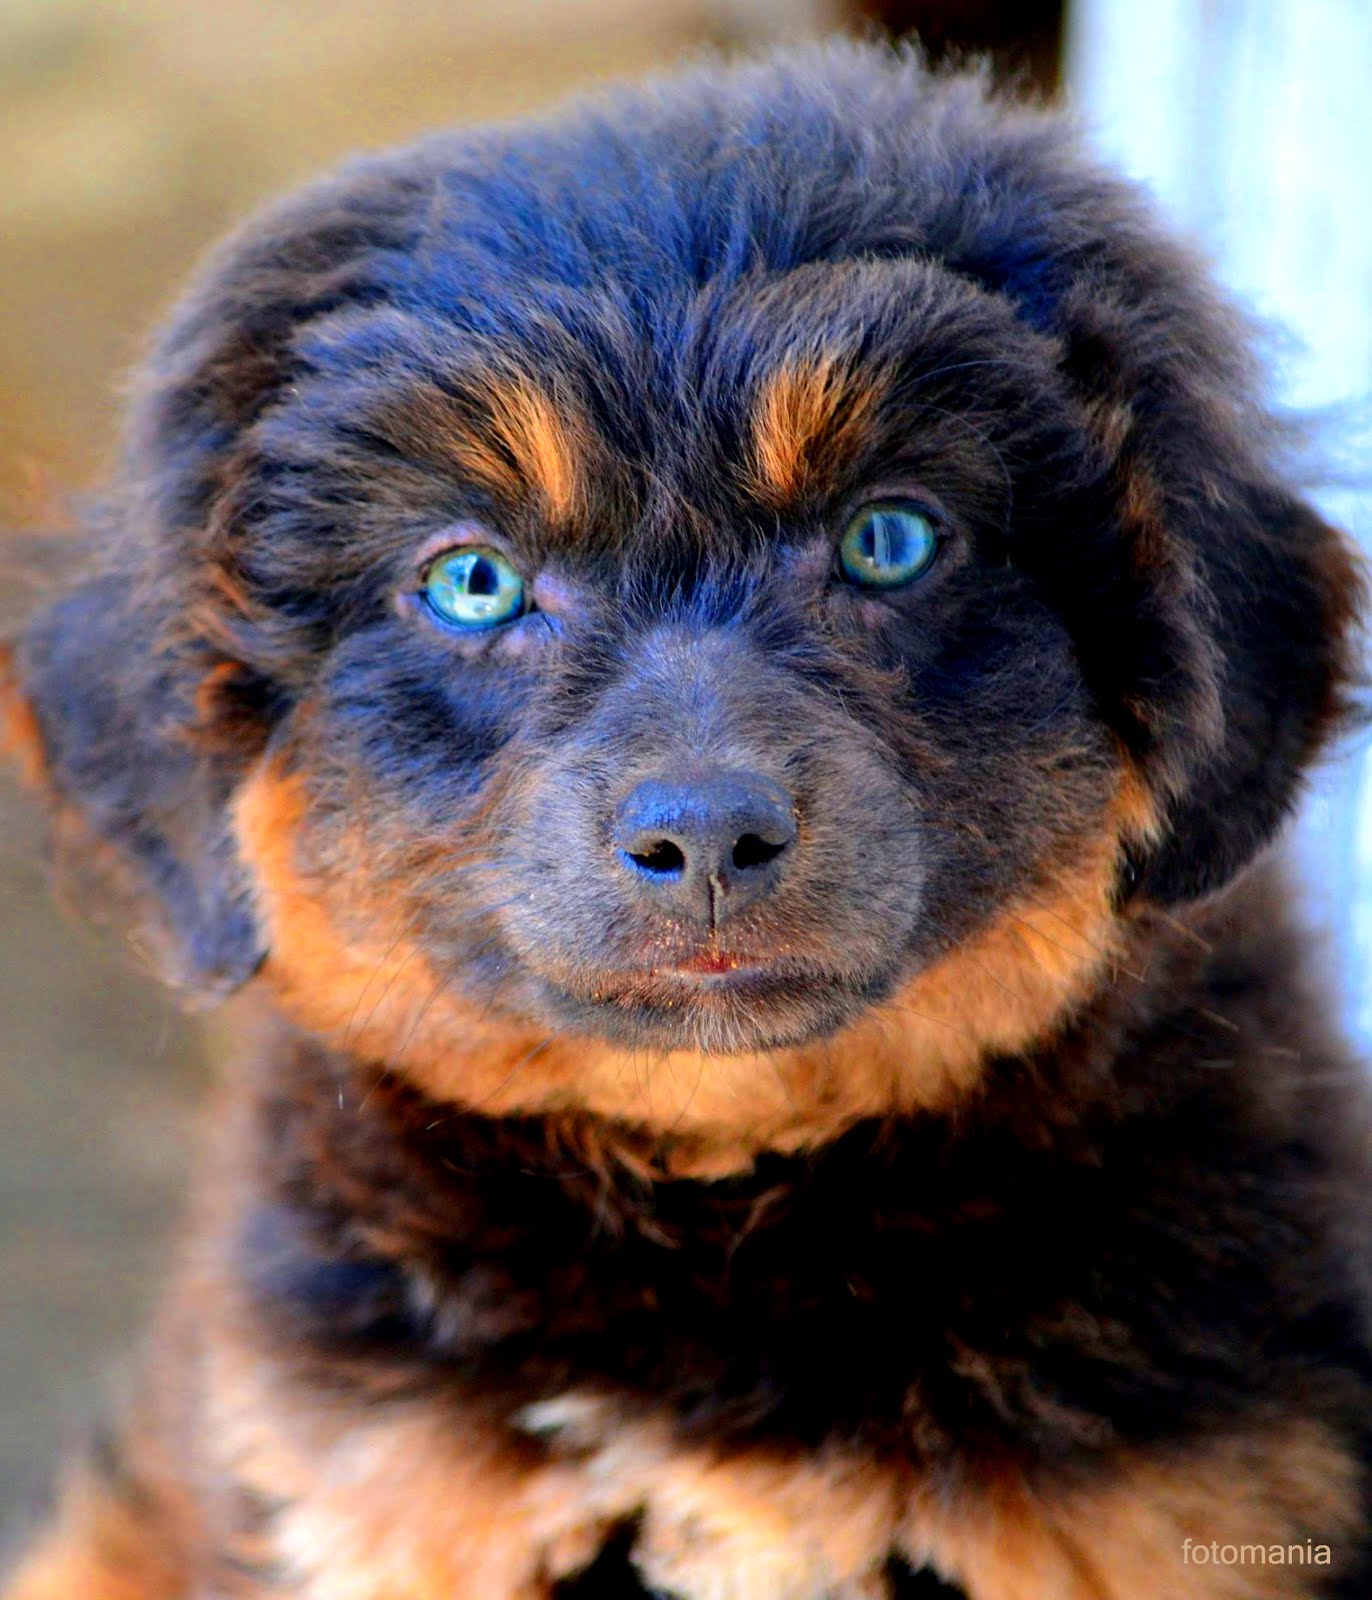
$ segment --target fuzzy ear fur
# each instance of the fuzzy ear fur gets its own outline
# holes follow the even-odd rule
[[[133,900],[165,974],[175,986],[198,998],[216,998],[238,987],[254,972],[264,953],[225,817],[230,780],[216,759],[191,743],[178,699],[178,676],[146,613],[131,600],[138,586],[107,575],[92,580],[41,612],[4,666],[8,740],[53,805],[59,865],[94,870],[120,897]]]
[[[211,999],[231,992],[254,972],[265,955],[245,875],[235,856],[227,811],[233,788],[269,733],[271,686],[246,663],[243,635],[270,656],[270,617],[247,600],[239,571],[235,494],[251,469],[250,427],[290,375],[292,338],[312,318],[375,295],[368,268],[404,236],[399,224],[422,182],[379,162],[361,162],[346,178],[327,180],[254,219],[209,258],[152,350],[136,382],[122,474],[91,543],[107,555],[105,571],[42,610],[13,651],[0,653],[0,735],[52,800],[60,870],[96,868],[102,887],[131,900],[168,980],[194,997]]]
[[[1365,572],[1350,543],[1284,483],[1282,431],[1261,403],[1262,380],[1249,355],[1250,330],[1210,292],[1201,266],[1159,235],[1135,197],[1112,182],[1099,189],[1090,245],[1071,263],[1066,287],[1020,312],[1060,341],[1063,368],[1099,446],[1114,511],[1107,536],[1078,529],[1046,558],[1065,611],[1070,610],[1084,670],[1152,800],[1158,825],[1148,845],[1133,854],[1133,889],[1163,904],[1199,898],[1223,886],[1271,839],[1296,803],[1304,774],[1323,746],[1353,717],[1353,690],[1360,678],[1358,623],[1365,599]],[[1018,298],[1004,274],[983,273],[995,287]]]
[[[1162,344],[1137,312],[1123,312],[1102,297],[1076,325],[1072,360],[1107,449],[1129,565],[1130,618],[1102,624],[1095,649],[1131,665],[1119,686],[1130,726],[1126,738],[1157,801],[1161,827],[1152,847],[1136,862],[1139,890],[1161,903],[1195,899],[1221,887],[1269,842],[1296,803],[1304,773],[1349,715],[1357,670],[1356,625],[1364,598],[1364,574],[1349,542],[1285,486],[1265,458],[1275,454],[1270,421],[1244,403],[1243,342],[1216,307],[1178,304],[1174,336]]]
[[[1153,801],[1160,829],[1135,859],[1135,888],[1160,902],[1189,900],[1219,889],[1270,840],[1298,798],[1302,773],[1350,715],[1353,688],[1360,675],[1356,624],[1366,596],[1363,570],[1350,545],[1293,492],[1284,434],[1264,403],[1264,376],[1253,357],[1254,331],[1214,290],[1207,265],[1168,237],[1144,197],[1092,162],[1069,122],[1017,111],[988,139],[977,109],[956,103],[969,131],[962,161],[996,203],[966,211],[967,181],[947,210],[958,222],[948,263],[1009,299],[1029,326],[1059,342],[1062,370],[1097,441],[1114,502],[1113,535],[1104,542],[1079,529],[1056,556],[1058,592],[1079,602],[1074,623],[1086,675]]]
[[[1219,726],[1214,744],[1190,751],[1175,792],[1164,807],[1165,831],[1155,851],[1143,864],[1140,889],[1163,903],[1195,898],[1221,886],[1270,840],[1297,801],[1303,776],[1320,749],[1350,714],[1348,691],[1354,675],[1352,637],[1363,589],[1362,575],[1344,538],[1305,505],[1277,489],[1256,489],[1232,506],[1196,514],[1194,537],[1199,548],[1200,594],[1213,633]]]

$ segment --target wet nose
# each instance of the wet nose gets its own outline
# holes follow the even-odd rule
[[[623,798],[615,813],[611,838],[623,861],[632,869],[641,891],[669,910],[711,927],[766,896],[778,881],[796,837],[794,803],[779,785],[757,774],[732,770],[713,770],[679,778],[654,778],[641,782]]]

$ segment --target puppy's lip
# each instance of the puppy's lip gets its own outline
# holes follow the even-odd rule
[[[662,998],[688,990],[703,993],[750,989],[762,996],[779,996],[802,986],[815,975],[813,970],[787,958],[706,950],[659,958],[642,967],[625,967],[602,973],[594,987],[597,998],[620,1002],[624,1000],[639,1001],[656,995]]]
[[[723,970],[693,970],[683,965],[701,952],[683,951],[668,957],[664,951],[651,965],[615,965],[579,971],[571,984],[546,981],[545,999],[552,1016],[575,1028],[630,1045],[705,1051],[712,1054],[753,1053],[781,1048],[829,1035],[881,995],[881,980],[849,973],[793,952],[758,958],[737,953],[719,955],[709,965]]]
[[[649,970],[651,975],[679,973],[688,976],[713,976],[769,970],[778,966],[778,958],[734,953],[712,950],[704,950],[657,963]]]

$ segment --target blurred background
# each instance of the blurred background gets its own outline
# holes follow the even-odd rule
[[[781,38],[854,27],[918,34],[932,51],[981,50],[1081,110],[1099,147],[1145,182],[1272,332],[1281,397],[1321,416],[1333,448],[1326,504],[1365,541],[1371,518],[1357,481],[1372,378],[1372,121],[1364,92],[1372,76],[1372,8],[1363,0],[656,0],[402,0],[0,0],[0,526],[33,530],[58,566],[64,502],[97,482],[114,444],[121,380],[199,251],[249,208],[353,150],[393,143],[440,124],[519,115],[600,80],[669,65],[694,48],[748,49]],[[190,1023],[175,1014],[117,938],[101,937],[51,904],[36,816],[0,775],[0,1537],[36,1503],[58,1451],[117,1381],[170,1249],[188,1161],[187,1119],[231,1022]],[[1332,939],[1347,1019],[1372,1043],[1372,811],[1361,747],[1330,763],[1297,838],[1311,919]],[[0,591],[0,626],[23,609],[25,595]]]

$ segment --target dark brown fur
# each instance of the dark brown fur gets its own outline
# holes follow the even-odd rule
[[[1342,1046],[1323,1029],[1275,867],[1258,859],[1347,710],[1360,582],[1344,542],[1290,490],[1238,328],[1128,190],[1088,164],[1053,118],[991,101],[976,78],[931,79],[914,59],[841,46],[684,78],[550,124],[448,137],[360,165],[250,227],[209,267],[148,363],[121,480],[97,519],[100,571],[35,620],[5,671],[5,728],[73,852],[92,856],[142,908],[176,982],[210,995],[250,984],[262,1031],[215,1101],[190,1249],[124,1424],[73,1481],[9,1600],[538,1600],[663,1594],[686,1600],[852,1600],[959,1593],[977,1600],[1351,1600],[1371,1589],[1366,1094]],[[747,769],[786,797],[796,828],[781,865],[746,911],[662,900],[614,842],[625,797],[667,776]],[[853,508],[895,497],[928,510],[939,554],[917,585],[856,589],[834,559]],[[424,608],[423,574],[438,551],[492,547],[525,578],[528,607],[502,627],[462,633]],[[1204,1564],[1187,1552],[1212,1543],[1327,1552],[1327,1560]]]

